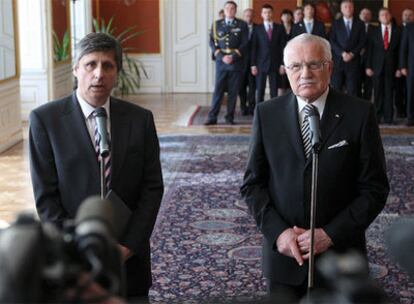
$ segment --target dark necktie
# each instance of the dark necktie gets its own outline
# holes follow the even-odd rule
[[[267,35],[270,42],[272,38],[272,28],[269,24],[267,31]]]
[[[384,31],[384,35],[383,40],[384,38],[384,49],[387,50],[389,46],[389,33],[388,26],[386,26]]]
[[[311,104],[307,104],[304,108],[304,118],[301,129],[302,136],[304,149],[306,159],[308,159],[312,150],[311,137],[310,129],[308,117],[312,110],[312,109],[317,112],[317,108],[313,105]]]
[[[351,32],[351,23],[348,19],[346,22],[346,28],[347,36],[349,39]]]
[[[104,171],[106,190],[110,190],[111,174],[111,153],[109,153],[108,156],[104,157]],[[101,160],[100,149],[99,145],[100,141],[100,137],[98,131],[97,124],[95,121],[94,137],[95,149],[97,160],[99,163]],[[109,135],[108,137],[108,142],[109,140]]]

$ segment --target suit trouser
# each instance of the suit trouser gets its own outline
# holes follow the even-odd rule
[[[358,96],[359,87],[360,81],[360,71],[359,64],[351,63],[353,64],[346,63],[342,63],[343,66],[338,67],[334,67],[331,80],[331,83],[334,89],[341,91],[345,84],[346,90],[348,95]]]
[[[247,67],[243,74],[241,78],[240,91],[239,89],[240,104],[242,112],[249,111],[253,111],[255,106],[256,81],[255,77],[251,73],[250,67]],[[247,92],[247,88],[248,86],[248,90]]]
[[[409,69],[410,73],[407,78],[407,118],[410,122],[414,122],[414,74],[412,68],[411,70]]]
[[[277,80],[278,76],[277,72],[272,72],[264,73],[259,71],[259,72],[256,77],[257,93],[257,102],[261,102],[264,101],[265,92],[266,86],[266,82],[267,78],[269,79],[269,83],[270,93],[271,98],[277,97]]]
[[[367,76],[365,72],[365,68],[362,68],[361,77],[361,88],[359,96],[366,100],[371,101],[373,86],[373,81],[372,77]]]
[[[407,89],[406,82],[407,80],[405,76],[401,76],[400,78],[395,78],[395,103],[397,110],[398,115],[401,116],[406,116],[407,106]]]
[[[385,123],[391,123],[393,120],[393,109],[394,77],[395,71],[387,70],[385,66],[380,75],[373,75],[374,87],[374,97],[376,109],[377,119],[379,123],[382,116]]]
[[[210,121],[217,121],[217,117],[220,111],[221,104],[225,89],[227,88],[228,93],[227,98],[227,113],[225,117],[226,121],[233,121],[238,92],[239,92],[240,80],[242,71],[232,71],[220,69],[216,69],[215,86],[212,101],[211,107],[208,116]]]

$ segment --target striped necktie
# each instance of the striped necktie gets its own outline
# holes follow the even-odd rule
[[[305,155],[306,159],[308,159],[311,153],[312,149],[311,139],[311,135],[308,117],[312,110],[317,111],[317,109],[314,105],[310,104],[307,104],[304,108],[304,118],[301,129],[302,136]]]
[[[111,153],[110,153],[105,157],[104,158],[104,172],[105,180],[106,190],[110,190],[111,176]],[[98,163],[101,161],[100,149],[99,145],[100,141],[100,138],[96,121],[95,120],[94,139],[94,143],[96,155]],[[109,135],[108,137],[109,145],[110,145]]]

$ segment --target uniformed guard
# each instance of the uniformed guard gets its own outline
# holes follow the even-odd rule
[[[243,71],[243,55],[248,43],[248,31],[247,24],[242,20],[235,18],[237,8],[237,4],[233,1],[226,1],[224,6],[225,20],[217,20],[213,23],[210,36],[210,43],[216,62],[216,72],[215,87],[211,107],[208,118],[205,125],[212,125],[217,124],[217,117],[219,113],[225,88],[227,88],[228,93],[227,100],[227,112],[225,119],[228,124],[234,124],[234,114],[239,87]]]

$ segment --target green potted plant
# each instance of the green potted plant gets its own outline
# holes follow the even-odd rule
[[[148,77],[142,62],[132,58],[127,53],[135,49],[130,47],[123,47],[123,69],[119,73],[117,86],[114,90],[114,95],[128,95],[135,92],[140,88],[141,81],[143,77]],[[112,36],[117,39],[122,46],[127,41],[140,35],[145,31],[137,31],[135,26],[127,28],[116,36],[115,35],[116,28],[113,27],[113,21],[114,17],[111,17],[107,24],[105,22],[101,17],[100,21],[93,19],[93,24],[95,32],[105,33]]]
[[[61,41],[60,41],[58,36],[54,31],[52,32],[53,38],[53,45],[54,57],[54,61],[57,62],[63,61],[69,59],[69,55],[70,39],[68,32],[69,31],[65,31]]]

